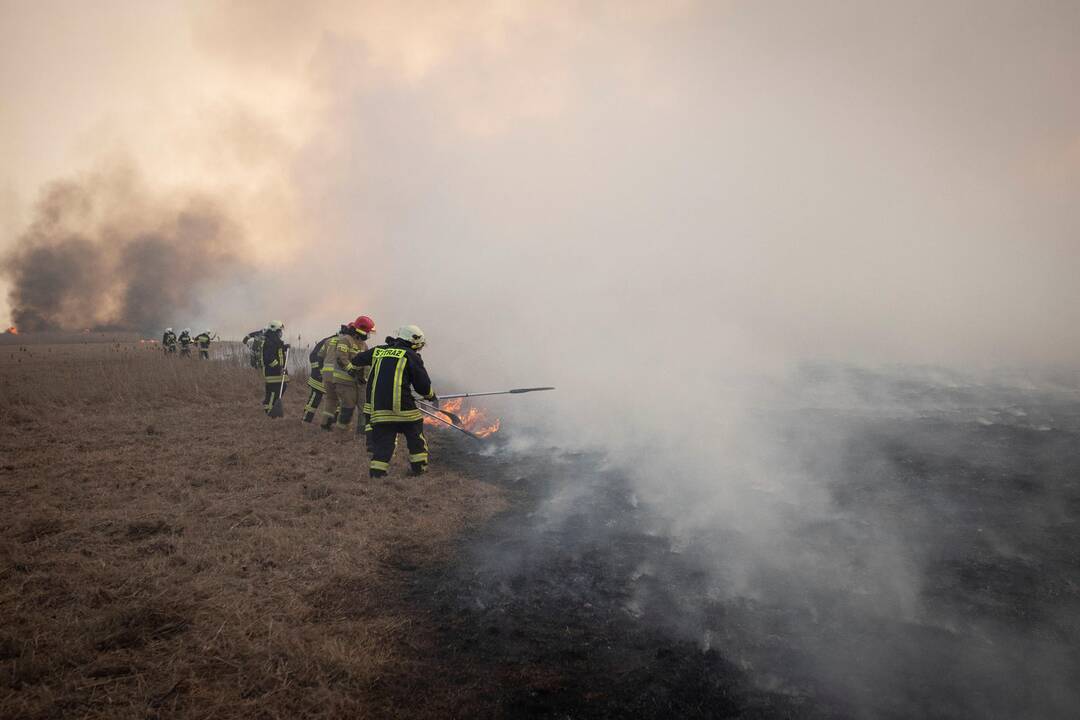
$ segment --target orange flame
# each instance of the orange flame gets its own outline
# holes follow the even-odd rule
[[[12,326],[8,328],[7,327],[6,334],[16,335],[20,334],[16,326]]]
[[[442,402],[441,408],[445,410],[459,415],[463,427],[479,437],[487,437],[499,431],[501,422],[499,418],[492,420],[479,408],[470,407],[462,412],[463,401],[461,397]],[[425,423],[431,425],[443,425],[440,421],[430,417],[425,417]]]

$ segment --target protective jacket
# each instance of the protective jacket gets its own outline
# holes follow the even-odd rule
[[[190,335],[186,332],[182,332],[179,337],[179,341],[182,346],[185,347],[192,343],[192,339]]]
[[[429,399],[434,397],[431,381],[420,354],[405,341],[395,338],[387,337],[386,343],[361,353],[353,358],[353,367],[371,366],[367,388],[367,400],[363,407],[372,425],[393,422],[413,422],[422,420],[423,416],[417,407],[411,390]]]
[[[177,341],[177,337],[175,333],[171,332],[167,332],[163,334],[162,345],[166,348],[175,348]]]
[[[211,342],[211,337],[209,333],[203,332],[196,336],[194,340],[198,346],[202,350],[208,350]]]
[[[341,330],[337,336],[329,339],[324,347],[324,357],[321,371],[323,382],[332,382],[348,384],[365,383],[367,371],[357,371],[351,372],[353,359],[359,354],[366,351],[367,347],[362,338],[346,326],[342,326]]]
[[[264,333],[262,349],[262,365],[264,381],[268,383],[281,383],[283,374],[287,377],[287,372],[285,368],[285,353],[289,346],[283,342],[279,334],[275,332]]]
[[[247,346],[250,340],[249,348],[250,352],[250,366],[258,368],[262,368],[262,356],[263,342],[267,331],[263,328],[248,333],[241,341]]]
[[[309,355],[310,371],[310,376],[308,380],[308,385],[319,392],[325,392],[325,387],[322,381],[322,377],[321,372],[325,356],[326,346],[329,341],[336,337],[336,335],[332,335],[318,341],[313,348]]]

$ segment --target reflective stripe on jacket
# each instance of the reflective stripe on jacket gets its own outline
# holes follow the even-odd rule
[[[413,389],[422,397],[429,398],[433,395],[430,378],[423,363],[421,355],[400,341],[387,337],[387,344],[376,347],[357,355],[353,361],[353,366],[370,366],[367,396],[363,409],[368,415],[372,424],[391,422],[410,422],[421,420],[423,416],[417,407],[412,393]]]
[[[285,345],[277,333],[265,333],[262,349],[262,368],[264,381],[268,383],[275,382],[282,382],[283,375],[287,381],[287,372],[285,368]]]
[[[335,337],[328,340],[325,346],[325,356],[321,371],[324,383],[330,379],[339,383],[351,383],[364,382],[348,372],[354,358],[367,350],[367,346],[362,340],[352,333],[343,332]],[[363,374],[366,380],[366,373]]]

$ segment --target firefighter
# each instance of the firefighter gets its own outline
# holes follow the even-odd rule
[[[347,325],[343,325],[338,335],[327,341],[321,373],[326,395],[326,406],[322,412],[324,419],[321,425],[322,429],[329,431],[335,427],[346,430],[357,408],[361,403],[361,386],[366,383],[367,370],[362,367],[353,368],[352,361],[357,355],[368,350],[365,341],[374,327],[374,323],[368,316],[361,316]],[[363,416],[357,421],[363,424]]]
[[[163,349],[166,354],[175,354],[177,349],[177,336],[171,327],[164,330],[162,341],[162,345]]]
[[[209,349],[212,338],[212,334],[210,330],[204,330],[193,339],[199,349],[199,355],[200,359],[209,360]]]
[[[419,351],[424,347],[426,341],[423,331],[415,325],[407,325],[398,329],[396,337],[386,337],[386,343],[358,355],[353,360],[354,368],[370,366],[364,410],[371,420],[373,449],[369,475],[374,478],[386,476],[396,444],[397,433],[404,434],[407,442],[412,475],[420,475],[427,471],[429,454],[423,431],[423,417],[412,394],[412,389],[437,407],[438,401]]]
[[[288,384],[287,370],[285,366],[286,352],[290,346],[281,339],[285,324],[279,321],[272,321],[262,334],[262,359],[261,363],[265,389],[264,398],[264,409],[269,416],[275,403],[287,388]]]
[[[180,357],[191,357],[191,345],[193,342],[190,332],[190,328],[186,328],[181,331],[179,338],[180,348]]]
[[[317,342],[309,355],[310,371],[310,376],[307,382],[310,389],[309,398],[304,410],[303,421],[309,423],[313,421],[315,414],[319,407],[326,390],[322,377],[321,370],[325,356],[326,344],[337,336],[335,334],[322,339]]]
[[[262,370],[262,352],[264,339],[267,329],[263,328],[248,333],[241,342],[249,348],[249,358],[250,366]]]

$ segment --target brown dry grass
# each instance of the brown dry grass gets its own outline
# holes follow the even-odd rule
[[[365,476],[366,456],[350,438],[328,436],[298,421],[305,394],[299,381],[286,394],[286,418],[272,422],[260,413],[261,384],[254,371],[233,363],[172,359],[132,343],[8,346],[0,352],[0,717],[178,718],[435,717],[453,714],[453,699],[409,696],[428,666],[429,621],[401,598],[411,572],[446,558],[447,547],[464,528],[500,510],[505,501],[496,488],[438,467],[438,454],[454,453],[449,438],[431,432],[436,467],[423,479],[407,478],[400,457],[390,480],[372,481]]]

